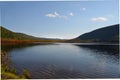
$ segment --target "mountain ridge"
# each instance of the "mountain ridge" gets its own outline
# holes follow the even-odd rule
[[[0,26],[1,28],[0,27],[1,33],[1,38],[7,39],[11,39],[22,40],[27,40],[25,39],[30,40],[60,40],[58,39],[54,38],[56,39],[48,38],[37,37],[23,33],[18,32],[14,32],[10,30],[9,30],[6,28],[2,26]]]
[[[116,25],[112,25],[110,26],[104,27],[97,29],[94,30],[87,33],[85,33],[81,35],[74,39],[87,40],[91,40],[97,42],[119,42],[119,24],[114,24]]]
[[[45,38],[35,37],[27,34],[16,32],[14,32],[5,28],[1,26],[0,31],[1,29],[1,37],[2,39],[6,39],[21,40],[34,40],[46,42],[46,41],[50,42],[49,41],[55,42],[53,41],[57,42],[55,41],[70,42],[119,42],[119,24],[115,24],[115,25],[108,26],[100,28],[94,30],[83,34],[73,39],[66,40],[64,39],[58,39],[54,38],[56,39],[49,38]]]

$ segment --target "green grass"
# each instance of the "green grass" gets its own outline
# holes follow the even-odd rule
[[[8,62],[6,66],[4,63],[5,63],[5,57],[7,54],[7,52],[3,51],[1,53],[1,58],[2,56],[1,60],[2,58],[1,69],[1,78],[2,80],[9,79],[29,79],[30,78],[30,74],[29,71],[28,71],[24,69],[22,73],[23,74],[18,75],[16,72],[17,70],[15,68],[11,69],[9,68],[10,64]],[[9,59],[10,59],[10,58],[9,57]]]

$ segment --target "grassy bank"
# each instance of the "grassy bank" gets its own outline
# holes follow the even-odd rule
[[[15,72],[18,71],[14,68],[10,69],[10,66],[12,62],[11,61],[10,57],[9,57],[7,52],[2,50],[1,53],[1,78],[4,79],[23,79],[30,78],[30,74],[29,73],[27,70],[23,70],[22,74],[19,75]]]
[[[65,40],[22,40],[10,39],[1,39],[1,43],[4,44],[17,44],[21,43],[24,44],[28,44],[37,42],[42,43],[50,43],[61,42],[65,42]]]

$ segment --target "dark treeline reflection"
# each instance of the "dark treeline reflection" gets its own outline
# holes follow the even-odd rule
[[[2,44],[1,47],[2,52],[3,51],[7,51],[8,52],[15,49],[21,49],[29,47],[35,46],[39,45],[37,46],[41,45],[45,45],[54,44],[52,43],[34,43],[28,44],[24,44],[20,43],[22,44]]]
[[[116,56],[118,59],[119,57],[119,45],[75,45],[81,48],[92,50],[96,52],[103,52],[100,54],[104,54]]]
[[[107,57],[108,58],[112,60],[115,60],[115,63],[119,64],[119,45],[117,44],[117,45],[106,45],[104,44],[104,45],[76,45],[77,47],[82,48],[87,50],[93,51],[93,55],[96,55],[96,58],[98,56],[98,59],[100,56],[97,55],[101,55],[102,58],[104,58],[104,55],[106,55]],[[112,58],[112,59],[111,58]]]

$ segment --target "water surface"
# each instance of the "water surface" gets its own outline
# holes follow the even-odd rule
[[[39,45],[30,46],[14,48],[13,49],[9,51],[13,65],[17,69],[17,73],[20,74],[23,69],[27,69],[30,73],[31,74],[31,78],[52,78],[61,78],[59,79],[66,78],[119,78],[119,46],[117,45],[105,45],[85,44],[78,44],[60,43],[55,43],[57,44]]]

